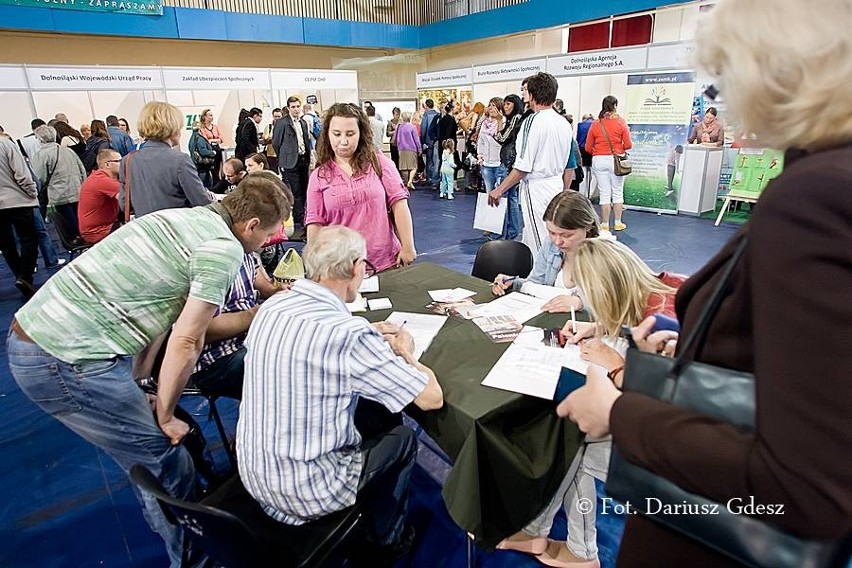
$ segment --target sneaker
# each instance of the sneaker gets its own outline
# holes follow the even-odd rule
[[[609,232],[609,224],[607,223],[601,223],[600,226],[600,230],[605,232]]]
[[[672,189],[666,191],[665,196],[667,197],[671,196],[674,192],[675,191],[671,190]]]
[[[58,258],[57,262],[53,264],[47,264],[46,263],[45,268],[50,269],[60,267],[67,263],[67,259],[63,258]]]
[[[453,200],[454,198],[453,194],[448,194],[447,197],[448,200]]]
[[[620,221],[616,221],[614,225],[615,232],[616,231],[621,231],[626,229],[627,225]]]

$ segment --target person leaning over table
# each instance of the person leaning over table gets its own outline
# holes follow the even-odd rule
[[[636,325],[647,315],[658,314],[674,317],[674,302],[676,289],[686,278],[666,273],[655,274],[635,253],[622,243],[606,239],[585,239],[579,243],[573,256],[573,275],[580,288],[586,291],[587,310],[595,318],[595,323],[569,322],[563,330],[573,344],[590,337],[581,345],[581,358],[609,370],[608,376],[620,387],[623,376],[624,360],[618,346],[610,347],[602,338],[617,339],[622,325]],[[609,437],[596,438],[589,435],[585,440],[571,467],[575,474],[566,476],[551,500],[538,516],[521,531],[502,541],[496,548],[512,550],[533,554],[538,561],[548,566],[584,568],[599,568],[596,527],[596,496],[595,479],[606,482],[612,442]],[[568,542],[548,540],[556,514],[564,505],[568,526]],[[578,326],[578,334],[573,334],[572,325]]]
[[[597,437],[611,432],[615,446],[631,462],[724,506],[730,499],[784,506],[784,515],[773,515],[770,520],[798,537],[825,540],[841,539],[852,533],[852,467],[850,415],[852,352],[849,348],[852,310],[848,292],[852,289],[852,193],[837,189],[852,187],[852,88],[850,84],[852,39],[846,27],[852,16],[852,5],[844,0],[819,0],[816,4],[780,3],[770,13],[759,0],[721,0],[698,31],[696,60],[722,83],[730,116],[769,147],[787,150],[784,172],[768,185],[752,218],[713,259],[682,286],[675,302],[683,336],[690,335],[735,249],[747,238],[746,248],[695,361],[755,374],[756,403],[755,430],[748,433],[714,419],[634,393],[620,393],[599,368],[590,370],[586,386],[569,395],[557,408],[560,415],[570,417],[584,431]],[[736,562],[702,544],[639,515],[629,515],[620,549],[618,566],[738,566]],[[650,333],[654,322],[649,318],[632,331],[642,350],[672,355],[673,332]],[[774,33],[755,37],[751,23],[759,19]]]
[[[407,330],[387,322],[372,324],[351,315],[344,303],[353,301],[368,269],[366,240],[354,230],[340,226],[319,228],[308,241],[303,254],[306,278],[297,280],[289,292],[275,295],[261,306],[245,341],[247,348],[243,397],[237,428],[237,447],[240,475],[245,487],[271,517],[288,525],[301,525],[361,502],[364,506],[363,526],[369,543],[362,551],[372,567],[389,565],[411,547],[415,531],[405,523],[409,480],[418,445],[413,430],[400,425],[363,440],[353,419],[360,400],[375,401],[395,414],[411,403],[426,411],[443,407],[443,392],[433,372],[413,357],[414,342]]]
[[[171,209],[156,212],[127,223],[51,277],[13,318],[6,345],[10,370],[21,391],[42,410],[109,455],[126,474],[137,463],[152,471],[172,496],[191,499],[196,478],[189,454],[180,444],[189,427],[174,416],[175,406],[204,344],[205,332],[236,276],[245,253],[257,250],[279,227],[290,206],[285,195],[266,180],[243,184],[219,203],[206,207]],[[164,539],[172,567],[180,567],[183,548],[183,531],[167,520],[153,495],[137,492],[150,527]],[[150,376],[151,364],[166,331],[172,328],[161,367],[155,412],[134,379]],[[138,355],[139,365],[130,362],[132,355]]]
[[[545,312],[561,313],[584,309],[585,301],[583,293],[573,277],[572,260],[577,247],[586,239],[600,236],[598,218],[589,199],[575,191],[563,191],[555,196],[548,205],[543,216],[549,238],[536,255],[532,271],[527,278],[498,274],[492,286],[492,294],[499,296],[504,295],[509,288],[518,292],[526,281],[534,283],[564,289],[565,293],[550,300],[541,307]]]
[[[305,220],[308,240],[324,225],[343,225],[358,231],[367,241],[367,258],[379,271],[411,264],[416,258],[412,220],[408,204],[409,195],[395,166],[386,156],[374,150],[370,124],[364,111],[352,104],[336,103],[330,107],[323,120],[323,126],[317,144],[317,167],[311,174],[308,186]]]

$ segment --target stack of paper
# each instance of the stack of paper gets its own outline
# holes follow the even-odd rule
[[[481,305],[474,313],[474,317],[485,316],[510,316],[519,323],[523,323],[536,316],[541,313],[541,307],[544,303],[539,299],[525,294],[513,293],[498,298],[486,304]]]
[[[546,399],[553,400],[563,362],[562,350],[544,346],[543,344],[513,344],[504,353],[482,382],[483,385]]]
[[[370,293],[379,291],[379,280],[378,276],[373,276],[368,278],[364,278],[358,291],[360,293]]]
[[[367,311],[367,303],[364,297],[359,293],[356,297],[354,301],[345,305],[351,313],[355,313]]]

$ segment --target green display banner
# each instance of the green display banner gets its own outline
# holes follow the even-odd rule
[[[733,199],[742,199],[757,200],[771,179],[777,177],[783,170],[784,157],[782,151],[769,149],[741,148],[736,158],[731,178],[729,197]]]
[[[163,11],[162,0],[133,1],[121,0],[0,0],[0,5],[10,5],[24,7],[34,7],[76,10],[84,11],[152,15],[162,15]]]
[[[629,124],[633,147],[628,153],[633,166],[631,174],[626,177],[624,184],[624,202],[633,208],[676,214],[680,181],[669,175],[670,160],[674,160],[675,170],[680,171],[678,164],[682,159],[683,147],[687,142],[689,120],[693,102],[695,86],[695,74],[690,72],[628,75],[625,103],[619,108]]]

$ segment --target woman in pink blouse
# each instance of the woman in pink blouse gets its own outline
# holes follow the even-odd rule
[[[372,132],[366,115],[356,104],[338,103],[331,106],[324,118],[320,136],[316,143],[317,166],[311,175],[308,185],[305,218],[308,241],[322,226],[343,225],[358,231],[367,240],[367,259],[380,271],[413,263],[416,257],[411,214],[407,202],[409,195],[393,162],[373,149]]]

